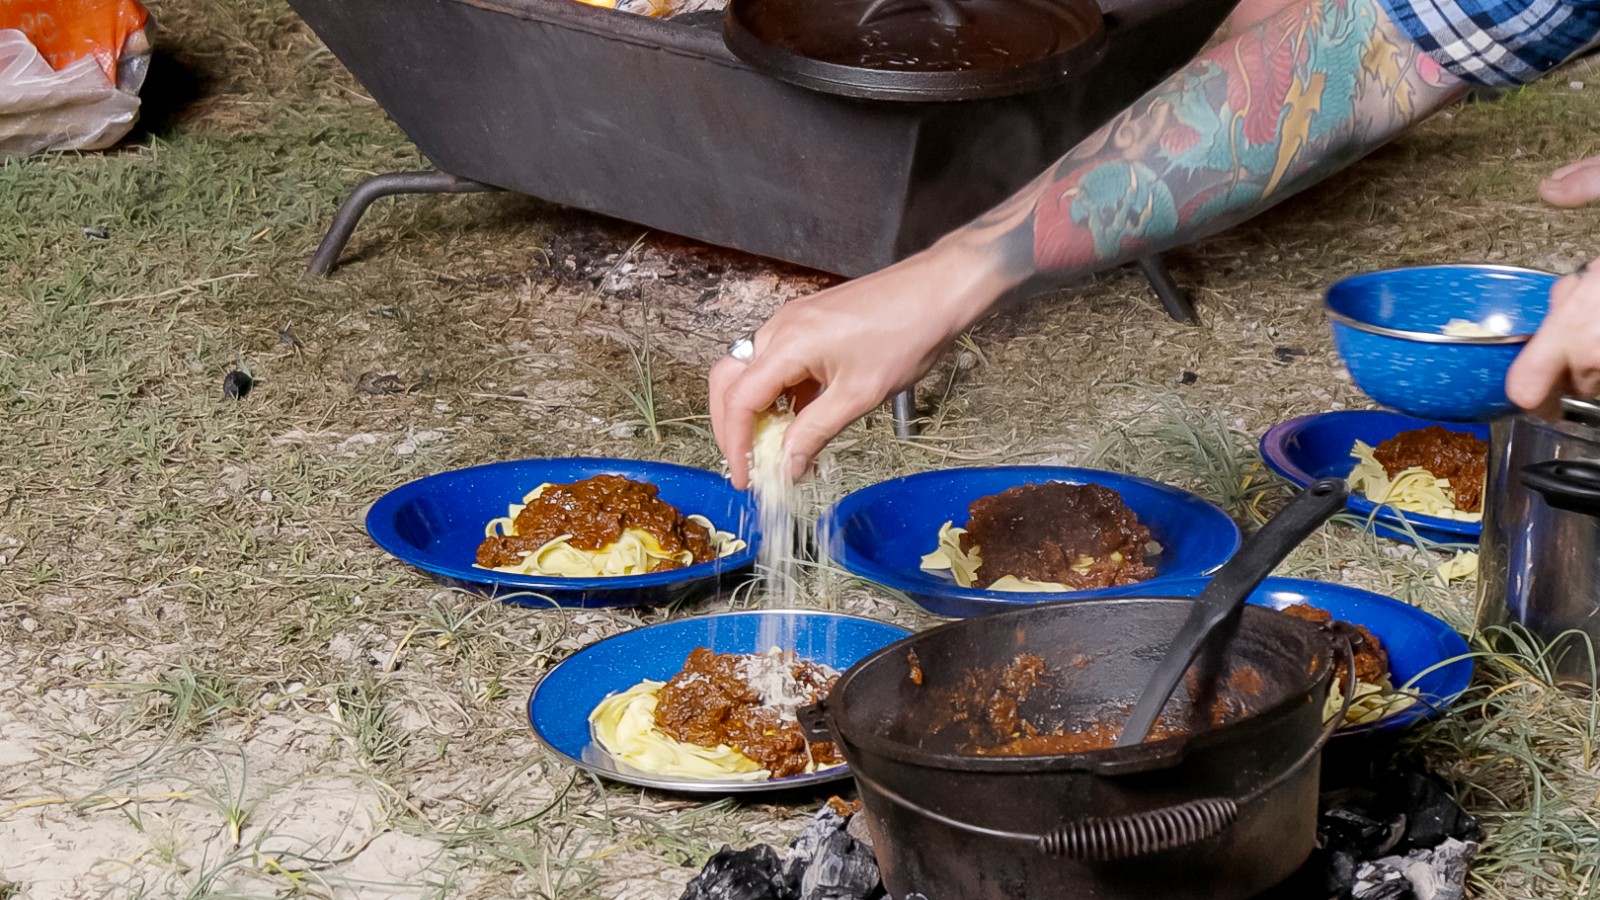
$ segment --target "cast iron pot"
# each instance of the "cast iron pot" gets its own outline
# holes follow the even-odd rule
[[[821,704],[802,711],[801,723],[815,738],[836,740],[857,782],[885,885],[894,898],[921,894],[929,900],[1018,900],[1022,898],[1168,898],[1190,900],[1253,897],[1293,874],[1314,848],[1320,752],[1333,727],[1321,718],[1333,669],[1333,634],[1276,611],[1246,607],[1236,629],[1195,663],[1164,714],[1207,719],[1219,696],[1189,696],[1195,685],[1216,685],[1221,700],[1242,706],[1243,718],[1181,737],[1071,755],[981,758],[957,753],[955,737],[930,736],[949,704],[940,700],[970,669],[1004,667],[1021,653],[1035,653],[1060,677],[1048,688],[1035,690],[1021,710],[1035,724],[1076,723],[1126,716],[1189,611],[1189,599],[1131,598],[1046,604],[944,625],[902,640],[853,665]]]
[[[1600,404],[1569,398],[1563,401],[1559,420],[1547,421],[1528,413],[1494,423],[1492,431],[1480,548],[1478,625],[1520,624],[1544,641],[1560,642],[1552,654],[1558,676],[1595,684],[1597,680],[1590,645],[1600,650]]]
[[[723,36],[728,49],[753,68],[779,80],[813,90],[860,99],[921,102],[985,99],[1033,92],[1058,86],[1095,66],[1106,49],[1105,18],[1096,0],[729,0]]]

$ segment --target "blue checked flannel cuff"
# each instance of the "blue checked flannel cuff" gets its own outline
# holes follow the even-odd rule
[[[1499,87],[1528,84],[1568,59],[1600,37],[1600,0],[1379,0],[1399,28],[1448,72],[1470,83]]]

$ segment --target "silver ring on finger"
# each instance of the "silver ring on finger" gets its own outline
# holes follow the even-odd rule
[[[747,363],[752,361],[755,354],[754,333],[737,339],[728,349],[727,355],[739,361]]]

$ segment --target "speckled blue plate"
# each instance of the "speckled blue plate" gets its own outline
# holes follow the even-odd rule
[[[1098,484],[1117,491],[1163,550],[1147,560],[1157,571],[1156,577],[1143,583],[1153,594],[1159,581],[1208,574],[1222,565],[1240,546],[1240,530],[1220,508],[1187,492],[1146,479],[1099,470],[1048,466],[1019,466],[938,470],[881,482],[845,496],[819,524],[819,546],[828,546],[831,559],[850,573],[903,593],[932,614],[949,617],[969,617],[1032,604],[1097,596],[1095,591],[1044,593],[1003,592],[960,587],[948,572],[930,572],[920,569],[921,557],[937,548],[938,529],[948,520],[962,527],[967,521],[970,502],[1020,485],[1055,481],[1077,484]]]
[[[1337,733],[1341,735],[1400,729],[1438,714],[1461,696],[1471,682],[1474,668],[1465,639],[1448,624],[1420,609],[1382,595],[1342,585],[1292,578],[1267,578],[1247,600],[1255,605],[1278,609],[1303,602],[1328,611],[1336,619],[1367,627],[1384,646],[1389,656],[1392,684],[1410,689],[1422,697],[1422,702],[1376,722],[1343,728]],[[1162,584],[1159,591],[1140,592],[1141,584],[1108,590],[1109,596],[1160,596],[1195,597],[1203,590],[1209,579],[1182,579]]]
[[[1486,422],[1516,411],[1503,389],[1508,369],[1548,312],[1550,290],[1558,277],[1548,273],[1497,265],[1432,265],[1373,272],[1346,278],[1329,287],[1325,299],[1335,346],[1358,388],[1383,406],[1408,414],[1439,421]],[[1472,338],[1443,335],[1442,330],[1453,319],[1497,325],[1505,336]]]
[[[903,628],[865,618],[819,611],[747,611],[676,620],[624,632],[582,648],[557,665],[536,685],[528,702],[528,716],[539,741],[572,764],[603,777],[636,785],[680,792],[727,794],[761,792],[807,786],[849,778],[848,767],[842,765],[819,772],[757,782],[674,779],[643,773],[613,759],[592,741],[588,715],[606,696],[629,689],[644,680],[667,681],[680,671],[691,650],[702,646],[721,653],[757,653],[776,646],[794,650],[801,658],[829,666],[842,673],[857,661],[911,633]]]
[[[676,602],[715,589],[720,580],[750,566],[756,556],[756,518],[750,495],[734,489],[726,478],[714,472],[665,463],[593,458],[555,458],[511,461],[449,471],[419,479],[391,491],[373,504],[366,518],[369,534],[381,548],[443,582],[529,607],[571,606],[580,607],[647,606]],[[704,515],[720,529],[737,534],[749,544],[744,550],[711,562],[644,575],[603,578],[565,578],[502,573],[473,566],[488,521],[506,515],[509,507],[542,483],[570,483],[600,474],[614,474],[657,485],[661,498],[686,514]]]
[[[1490,432],[1487,425],[1432,422],[1385,411],[1350,410],[1325,413],[1298,418],[1276,425],[1261,438],[1260,451],[1263,459],[1272,470],[1300,488],[1325,477],[1347,477],[1356,464],[1349,452],[1358,439],[1373,447],[1399,433],[1437,424],[1454,431],[1468,432],[1487,442]],[[1437,544],[1477,544],[1482,524],[1400,511],[1388,506],[1379,507],[1362,494],[1352,491],[1346,504],[1351,513],[1371,522],[1374,533],[1405,542],[1413,541],[1407,525],[1416,536]]]

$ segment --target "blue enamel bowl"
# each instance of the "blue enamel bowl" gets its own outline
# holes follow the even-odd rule
[[[821,611],[748,611],[674,620],[627,631],[582,648],[551,669],[535,687],[528,702],[528,716],[537,740],[571,764],[608,779],[658,789],[697,793],[744,793],[796,788],[849,778],[847,766],[759,782],[717,781],[666,777],[638,771],[616,760],[592,741],[588,718],[594,707],[609,695],[627,690],[644,680],[667,681],[679,672],[692,649],[703,646],[720,653],[756,654],[776,646],[795,651],[799,657],[844,672],[857,661],[911,634],[904,628],[860,617]]]
[[[1341,728],[1338,735],[1397,730],[1439,714],[1464,693],[1471,681],[1474,668],[1465,639],[1449,625],[1431,614],[1398,600],[1347,586],[1302,579],[1269,578],[1248,597],[1250,604],[1278,609],[1303,602],[1327,611],[1336,619],[1367,627],[1388,652],[1393,685],[1415,692],[1422,701],[1377,722]],[[1142,584],[1108,590],[1112,596],[1199,596],[1209,579],[1188,579],[1166,582],[1157,590],[1141,591]]]
[[[1224,511],[1203,499],[1173,487],[1134,476],[1092,469],[1043,466],[1019,466],[949,469],[916,474],[871,485],[840,500],[818,524],[818,546],[827,547],[832,561],[853,575],[902,593],[934,615],[959,618],[996,612],[1025,605],[1098,596],[1098,591],[1027,593],[984,590],[959,586],[948,572],[931,572],[920,569],[921,557],[937,548],[939,529],[947,520],[964,527],[972,501],[1021,485],[1056,481],[1077,484],[1098,484],[1117,491],[1162,549],[1145,560],[1158,574],[1140,585],[1155,594],[1160,581],[1209,574],[1229,559],[1240,545],[1240,531]]]
[[[1266,466],[1299,488],[1328,477],[1347,478],[1356,463],[1349,453],[1357,439],[1374,447],[1400,433],[1435,425],[1471,434],[1484,441],[1489,440],[1490,428],[1485,424],[1432,422],[1381,410],[1344,410],[1302,417],[1277,424],[1262,437],[1259,448]],[[1358,492],[1351,491],[1346,506],[1352,514],[1370,522],[1373,531],[1378,535],[1412,543],[1413,536],[1440,545],[1477,544],[1481,531],[1481,522],[1456,520],[1397,510],[1390,506],[1379,506]]]
[[[1516,411],[1503,386],[1510,365],[1547,315],[1550,291],[1558,276],[1519,268],[1482,265],[1441,265],[1389,270],[1358,275],[1333,284],[1325,295],[1335,346],[1357,386],[1378,404],[1421,418],[1454,422],[1485,422]],[[1507,333],[1499,337],[1455,337],[1441,333],[1451,319],[1487,324]]]
[[[666,463],[594,458],[552,458],[503,462],[444,472],[413,481],[386,494],[371,507],[365,519],[370,536],[383,549],[443,583],[530,607],[602,607],[666,605],[714,590],[722,580],[752,566],[758,542],[754,505],[748,494],[734,489],[725,477],[710,471]],[[568,578],[509,574],[476,567],[474,561],[488,521],[506,515],[509,508],[542,483],[569,483],[601,474],[613,474],[656,485],[662,499],[686,514],[702,514],[721,530],[732,532],[747,542],[747,548],[721,559],[677,569],[639,575],[598,578]]]

